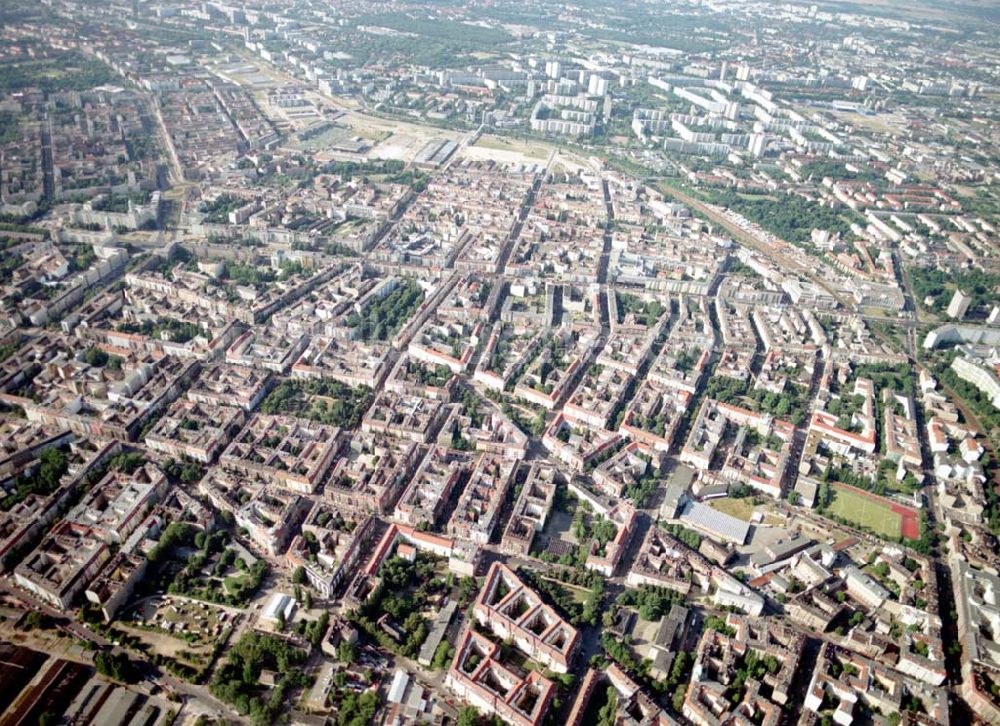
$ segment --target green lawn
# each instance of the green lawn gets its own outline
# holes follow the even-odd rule
[[[828,509],[829,513],[854,523],[868,528],[876,533],[892,539],[899,538],[901,530],[902,517],[887,505],[846,488],[834,485],[832,489],[835,497]]]
[[[709,506],[719,511],[744,521],[749,522],[754,510],[753,497],[733,498],[725,497],[727,498],[713,499],[708,502]]]

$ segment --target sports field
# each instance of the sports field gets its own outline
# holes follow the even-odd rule
[[[832,486],[834,498],[828,509],[830,513],[848,521],[867,528],[877,534],[893,539],[898,538],[902,533],[911,538],[919,537],[919,533],[916,529],[916,513],[882,498],[852,487],[837,484]]]

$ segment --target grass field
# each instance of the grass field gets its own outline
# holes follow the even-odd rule
[[[547,577],[539,575],[543,579],[553,583],[566,591],[573,600],[581,605],[585,603],[590,591],[586,588],[559,580],[551,577]]]
[[[749,522],[754,509],[753,497],[735,498],[727,498],[713,499],[708,502],[709,506],[717,510],[741,520]]]
[[[873,532],[895,540],[900,536],[902,525],[902,516],[896,512],[887,504],[845,487],[835,485],[832,487],[834,494],[834,499],[828,509],[830,513],[861,526],[868,528]]]

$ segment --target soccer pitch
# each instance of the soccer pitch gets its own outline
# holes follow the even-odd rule
[[[892,539],[897,539],[901,535],[902,517],[888,504],[846,487],[833,485],[834,499],[828,508],[830,513],[843,519],[869,529],[873,532]]]

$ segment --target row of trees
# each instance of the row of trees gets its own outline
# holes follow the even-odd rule
[[[11,111],[0,111],[0,145],[20,141],[21,137],[18,114]]]
[[[701,535],[694,531],[686,528],[678,523],[666,524],[665,528],[670,534],[695,551],[700,547],[702,539]]]
[[[136,671],[135,666],[126,654],[120,652],[114,653],[102,650],[95,655],[94,664],[98,673],[114,680],[125,683],[130,683],[136,681]]]

